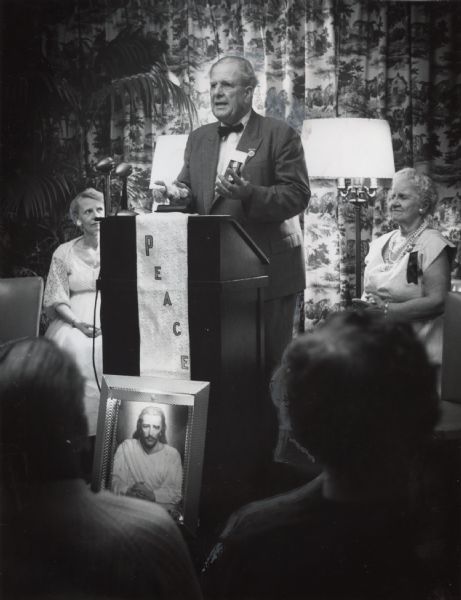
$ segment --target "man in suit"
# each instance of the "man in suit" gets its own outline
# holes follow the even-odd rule
[[[257,114],[252,108],[253,95],[257,82],[251,63],[242,57],[228,56],[217,61],[210,70],[210,91],[212,112],[219,122],[201,126],[190,134],[186,147],[184,165],[177,179],[177,186],[190,190],[191,210],[204,215],[230,215],[238,221],[269,259],[269,286],[265,290],[264,314],[266,326],[265,336],[266,374],[268,378],[279,362],[284,349],[292,337],[296,297],[305,287],[305,271],[302,233],[298,216],[307,208],[310,191],[302,143],[297,133],[282,121]],[[242,164],[240,174],[228,167],[231,160]]]
[[[262,489],[272,490],[274,466],[272,460],[277,434],[277,420],[275,408],[269,398],[268,387],[272,372],[279,363],[284,349],[292,338],[297,294],[305,288],[305,271],[302,234],[299,217],[308,205],[310,191],[302,144],[299,135],[283,121],[259,115],[251,107],[257,80],[251,63],[242,57],[227,56],[214,63],[210,71],[210,95],[212,112],[218,121],[198,128],[189,135],[184,155],[184,165],[172,188],[165,190],[173,203],[187,200],[191,211],[203,215],[230,215],[240,224],[269,259],[269,285],[264,290],[265,358],[264,394],[259,394],[256,388],[242,389],[237,382],[225,380],[226,390],[219,389],[224,397],[212,402],[208,420],[207,445],[214,450],[208,453],[208,465],[204,471],[205,487],[209,486],[204,496],[210,498],[210,508],[204,512],[208,517],[220,507],[222,512],[255,498],[255,490],[260,495]],[[238,417],[238,436],[230,425]]]

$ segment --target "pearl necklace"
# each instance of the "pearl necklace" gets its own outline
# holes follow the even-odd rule
[[[418,238],[428,225],[427,221],[423,221],[420,226],[403,241],[403,242],[399,247],[395,242],[391,243],[392,237],[388,244],[388,248],[384,254],[385,270],[390,269],[394,264],[398,263],[405,254],[412,251]],[[393,259],[392,254],[398,252]],[[393,236],[395,241],[398,236]]]

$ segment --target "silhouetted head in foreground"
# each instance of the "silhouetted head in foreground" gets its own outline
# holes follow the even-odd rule
[[[87,426],[83,404],[84,382],[73,359],[53,342],[45,338],[32,338],[9,343],[0,347],[0,398],[2,481],[7,484],[34,483],[79,477],[79,454],[87,433]]]
[[[408,324],[396,323],[372,313],[342,312],[333,315],[314,331],[303,335],[292,342],[285,352],[280,372],[286,393],[291,423],[296,440],[303,446],[330,472],[357,483],[376,478],[393,478],[428,438],[437,419],[438,413],[435,373],[427,358],[424,348]]]

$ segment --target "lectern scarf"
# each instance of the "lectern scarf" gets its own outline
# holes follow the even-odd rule
[[[187,236],[188,215],[180,213],[154,213],[136,216],[137,267],[137,286],[140,340],[140,375],[146,375],[190,379],[190,353],[188,307],[188,277]]]

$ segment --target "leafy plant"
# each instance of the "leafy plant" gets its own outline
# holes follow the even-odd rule
[[[113,39],[107,40],[105,24],[115,10],[126,8],[126,3],[116,0],[3,0],[1,26],[2,52],[1,119],[2,159],[1,163],[2,195],[0,206],[0,230],[5,232],[1,245],[0,275],[12,275],[22,273],[25,266],[40,274],[46,273],[49,255],[54,247],[69,235],[69,224],[66,215],[70,200],[80,190],[90,185],[96,185],[100,176],[94,169],[97,160],[113,153],[110,131],[111,120],[117,112],[130,113],[130,123],[141,108],[146,117],[160,116],[165,107],[173,106],[192,122],[197,114],[192,101],[170,77],[166,63],[167,43],[142,29],[142,23],[127,19]],[[30,242],[35,236],[38,241],[30,250]]]
[[[45,220],[55,227],[76,190],[93,183],[95,158],[111,154],[110,120],[115,111],[127,105],[132,114],[141,106],[147,117],[161,113],[166,104],[173,104],[178,110],[187,114],[191,123],[196,113],[192,100],[169,77],[165,60],[168,48],[165,42],[142,30],[140,26],[127,23],[112,40],[106,40],[104,18],[109,18],[108,11],[117,9],[117,1],[109,9],[106,2],[95,0],[72,3],[53,0],[7,0],[4,7],[2,36],[4,53],[3,66],[1,131],[3,143],[2,172],[4,194],[1,212],[3,219]],[[93,40],[84,36],[86,22],[101,24]],[[65,43],[58,38],[57,25],[68,27],[74,35]]]

